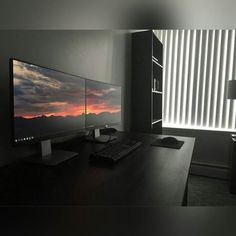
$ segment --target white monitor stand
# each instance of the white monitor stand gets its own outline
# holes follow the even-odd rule
[[[52,150],[51,145],[51,140],[43,140],[45,141],[41,141],[41,156],[39,155],[28,158],[27,161],[28,161],[35,164],[40,164],[50,166],[55,166],[61,163],[74,157],[78,156],[78,153],[74,152],[67,151],[61,150]]]
[[[117,139],[117,137],[112,135],[101,135],[100,133],[100,129],[95,129],[91,132],[93,132],[92,135],[93,136],[90,136],[86,137],[86,140],[91,142],[102,143],[107,143],[112,141],[116,139]]]

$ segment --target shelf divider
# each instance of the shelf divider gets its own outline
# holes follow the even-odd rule
[[[162,92],[160,91],[152,90],[152,92],[158,94],[162,94]]]
[[[162,121],[162,119],[155,119],[152,121],[152,125],[158,123]]]

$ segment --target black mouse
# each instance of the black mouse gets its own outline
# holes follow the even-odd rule
[[[173,137],[169,136],[171,137],[166,137],[161,139],[161,143],[170,145],[174,145],[178,144],[178,140],[174,137]]]

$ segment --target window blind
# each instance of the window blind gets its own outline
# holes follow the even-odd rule
[[[227,99],[227,84],[228,80],[236,79],[236,59],[235,30],[156,30],[154,32],[163,44],[163,127],[187,128],[232,131],[236,131],[236,101]]]

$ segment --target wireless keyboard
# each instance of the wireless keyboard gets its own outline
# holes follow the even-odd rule
[[[112,163],[116,162],[126,156],[133,151],[139,147],[142,143],[138,141],[134,140],[122,140],[108,145],[102,149],[98,151],[93,153],[90,155],[90,159],[93,161],[104,161]]]

